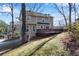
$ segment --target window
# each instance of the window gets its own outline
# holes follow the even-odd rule
[[[49,26],[46,26],[46,29],[49,29]]]
[[[29,30],[29,26],[27,26],[26,29],[27,33]]]
[[[42,25],[41,28],[43,28]]]
[[[42,18],[43,23],[44,22],[44,18]]]
[[[27,33],[29,30],[30,29],[26,29]]]
[[[44,20],[43,21],[44,23]]]
[[[35,26],[33,26],[33,31],[35,31]]]

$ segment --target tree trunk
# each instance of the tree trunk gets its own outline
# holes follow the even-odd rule
[[[67,28],[67,20],[65,16],[63,15],[65,21],[65,25]]]
[[[76,22],[76,6],[74,2],[74,7],[75,19],[75,24]]]
[[[22,37],[22,43],[23,43],[27,42],[26,37],[26,8],[25,3],[22,3],[21,5],[22,11],[21,9],[22,13],[22,33],[21,31]]]
[[[71,31],[71,8],[72,10],[71,5],[73,4],[69,3],[69,31]]]
[[[12,40],[14,37],[14,21],[13,10],[13,4],[11,4],[11,10],[12,22]]]

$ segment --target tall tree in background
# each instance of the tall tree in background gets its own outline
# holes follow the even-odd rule
[[[71,31],[71,16],[72,4],[70,3],[68,3],[69,7],[69,31]]]
[[[74,2],[74,7],[75,19],[75,24],[76,22],[76,6]]]
[[[75,15],[76,16],[78,16],[79,19],[79,4],[74,3],[73,6],[74,11]],[[76,18],[78,17],[76,17],[74,17]],[[75,21],[77,21],[76,19]]]
[[[22,34],[21,32],[22,38],[22,43],[23,43],[27,42],[26,37],[26,8],[25,3],[22,3],[21,6],[22,10],[21,8],[22,16]]]
[[[66,16],[64,11],[64,7],[62,3],[61,8],[61,10],[56,3],[52,4],[54,5],[56,10],[62,15],[65,21],[65,26],[67,26],[67,21]]]
[[[13,12],[14,12],[13,8],[14,8],[12,3],[7,3],[9,4],[3,4],[10,8],[11,11],[7,12],[8,11],[4,11],[0,12],[1,13],[5,13],[11,15],[12,21],[12,40],[14,37],[14,16]]]
[[[12,23],[12,40],[14,37],[14,19],[13,8],[13,4],[9,4],[10,6],[11,11]]]
[[[4,27],[8,25],[4,22],[4,21],[0,20],[0,33],[3,33],[5,30],[6,28]]]
[[[72,5],[72,9],[74,13],[74,18],[75,24],[76,24],[77,12],[76,4],[74,2]]]
[[[40,12],[44,11],[44,6],[43,5],[45,4],[41,3],[29,3],[25,5],[27,6],[27,8],[31,11],[36,12]]]

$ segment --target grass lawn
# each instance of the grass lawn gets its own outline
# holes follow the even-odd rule
[[[69,41],[70,37],[68,33],[69,32],[66,32],[53,36],[41,39],[41,40],[32,41],[25,44],[15,49],[4,54],[3,55],[3,56],[7,55],[5,56],[65,56],[70,55],[70,52],[66,45],[62,42],[67,41]]]
[[[39,40],[29,42],[15,49],[8,52],[2,55],[5,56],[3,55],[8,56],[18,56],[31,55],[32,54],[43,45],[52,38],[55,36],[51,36],[51,37],[44,38]]]
[[[69,55],[69,52],[66,48],[66,47],[62,42],[63,39],[69,36],[68,33],[63,33],[56,36],[56,37],[48,42],[38,50],[33,54],[33,55],[37,56],[35,55],[40,56],[61,56],[66,55],[64,56]]]

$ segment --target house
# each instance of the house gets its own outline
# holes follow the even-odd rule
[[[51,29],[53,28],[53,17],[48,14],[36,13],[37,12],[26,11],[26,30],[27,28],[26,32],[27,38],[29,42],[30,38],[33,38],[31,37],[36,36],[37,30]],[[20,20],[18,26],[16,26],[16,31],[17,31],[21,32],[21,28],[22,24],[21,26],[22,22],[21,20],[22,20],[21,12],[20,14],[19,19]]]

